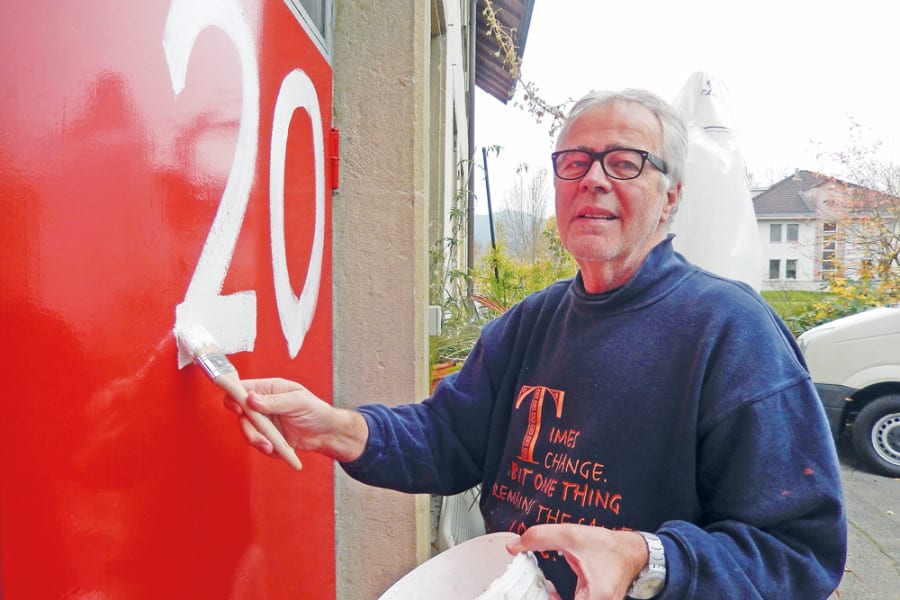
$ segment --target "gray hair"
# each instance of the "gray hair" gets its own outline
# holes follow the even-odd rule
[[[667,189],[684,183],[688,145],[688,136],[686,127],[682,118],[672,106],[654,93],[640,89],[626,89],[618,92],[601,90],[592,90],[575,103],[568,114],[560,130],[557,143],[564,137],[574,120],[589,109],[611,105],[631,103],[642,106],[655,115],[661,125],[662,135],[662,146],[659,151],[668,168],[668,172],[664,177],[664,184]]]

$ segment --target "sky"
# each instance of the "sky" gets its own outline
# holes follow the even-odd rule
[[[900,138],[900,81],[896,66],[900,48],[896,43],[897,23],[890,3],[879,0],[757,0],[738,3],[719,0],[637,0],[629,2],[600,0],[536,0],[522,62],[522,78],[535,84],[544,98],[554,104],[577,98],[591,89],[646,88],[673,102],[694,72],[704,72],[718,79],[727,89],[741,152],[755,183],[770,184],[799,168],[837,175],[827,157],[848,145],[851,118],[862,125],[865,139],[895,149]],[[489,155],[488,164],[493,209],[499,210],[519,164],[547,168],[553,145],[548,120],[541,124],[512,101],[506,106],[479,89],[476,94],[475,125],[476,160],[482,174],[481,147],[500,146],[499,155]],[[476,213],[487,213],[483,173],[478,182]],[[900,151],[885,150],[899,159]]]

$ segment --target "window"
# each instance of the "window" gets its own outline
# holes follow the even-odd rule
[[[780,278],[780,259],[773,259],[769,261],[769,280],[775,280]]]
[[[782,224],[770,224],[770,242],[776,243],[780,243],[782,240]]]
[[[789,279],[796,280],[797,276],[797,259],[787,259],[785,262],[785,279]]]
[[[836,260],[836,246],[837,224],[833,222],[823,224],[822,251],[822,274],[824,279],[835,273],[836,269],[835,258]]]
[[[326,15],[333,10],[332,3],[324,0],[299,0],[299,2],[305,9],[310,19],[321,33],[325,34]]]
[[[331,53],[333,45],[334,18],[335,6],[335,0],[288,0],[288,4],[292,4],[296,8],[302,5],[302,10],[300,10],[300,17],[322,37],[318,40],[323,46],[328,53]]]
[[[799,224],[786,224],[786,242],[797,242],[799,237]]]

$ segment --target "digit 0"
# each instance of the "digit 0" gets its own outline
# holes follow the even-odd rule
[[[317,93],[311,79],[302,71],[296,68],[284,78],[277,97],[274,111],[272,131],[270,172],[270,187],[271,241],[276,302],[282,330],[286,340],[290,357],[295,358],[311,325],[317,302],[321,278],[324,238],[325,203],[324,158],[324,139]],[[291,287],[287,264],[284,224],[284,187],[286,150],[290,122],[295,109],[304,109],[311,119],[314,165],[315,213],[314,236],[309,263],[302,291],[298,299]]]

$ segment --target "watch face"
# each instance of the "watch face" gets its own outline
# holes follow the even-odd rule
[[[648,563],[636,578],[628,592],[628,597],[638,600],[649,600],[659,595],[665,587],[666,575],[664,548],[659,538],[653,534],[639,532],[646,539],[649,556]]]
[[[664,570],[650,570],[652,571],[642,573],[633,583],[628,593],[628,597],[638,600],[644,600],[653,598],[662,592],[665,585],[666,576]]]
[[[650,598],[662,591],[665,581],[664,576],[656,574],[649,574],[635,582],[632,591],[640,594],[640,598]]]

